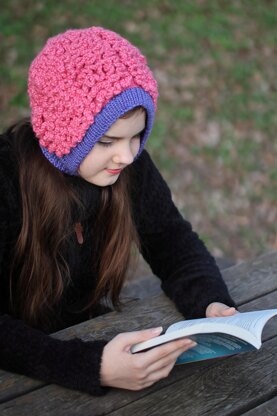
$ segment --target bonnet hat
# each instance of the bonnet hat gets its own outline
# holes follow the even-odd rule
[[[146,127],[141,138],[141,143],[137,157],[142,151],[153,124],[158,94],[157,83],[147,64],[146,59],[139,50],[119,35],[109,30],[99,27],[93,27],[85,29],[76,29],[70,30],[49,39],[44,47],[31,64],[29,71],[28,86],[28,92],[30,101],[32,126],[44,155],[55,167],[64,172],[76,176],[80,164],[97,142],[109,129],[116,120],[130,110],[138,106],[144,107],[146,111]]]

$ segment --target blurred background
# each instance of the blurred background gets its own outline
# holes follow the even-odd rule
[[[214,255],[237,262],[277,248],[277,141],[276,137],[277,125],[276,107],[277,101],[277,0],[192,0],[122,0],[62,0],[37,1],[33,0],[1,0],[0,27],[0,47],[1,55],[0,78],[0,123],[1,131],[13,122],[29,114],[26,82],[29,64],[48,37],[70,28],[79,28],[99,25],[118,32],[129,39],[145,54],[158,82],[160,95],[155,128],[146,146],[171,187],[174,200],[184,216],[188,219]]]

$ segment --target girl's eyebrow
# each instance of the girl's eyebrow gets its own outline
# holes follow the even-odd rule
[[[103,137],[113,140],[118,140],[123,139],[123,137],[111,136],[110,136],[106,134],[104,134]],[[144,127],[140,132],[136,133],[133,137],[135,137],[142,134],[145,129]]]

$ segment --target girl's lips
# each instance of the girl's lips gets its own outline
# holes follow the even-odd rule
[[[109,174],[115,175],[119,174],[122,170],[123,169],[106,169]]]

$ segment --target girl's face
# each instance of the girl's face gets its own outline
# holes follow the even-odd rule
[[[78,172],[83,179],[93,184],[100,186],[106,186],[114,184],[118,178],[122,170],[127,166],[132,163],[139,150],[141,134],[145,128],[146,117],[144,111],[138,111],[126,118],[121,118],[116,121],[101,139],[98,141],[90,152],[80,164]]]

